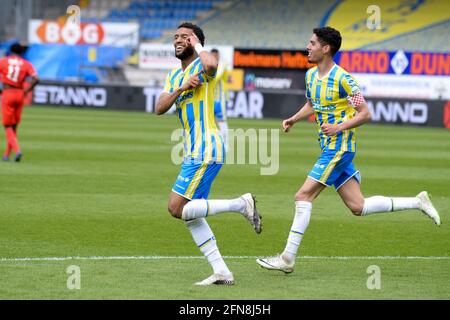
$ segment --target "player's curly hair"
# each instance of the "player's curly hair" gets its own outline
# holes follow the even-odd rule
[[[181,28],[185,28],[192,29],[194,33],[198,38],[199,39],[202,46],[204,46],[205,40],[205,36],[202,29],[198,26],[190,22],[184,22],[180,24],[177,29]]]
[[[19,55],[20,55],[24,54],[27,50],[28,47],[20,44],[19,42],[16,42],[12,44],[9,49],[9,52],[12,53]]]
[[[341,46],[342,40],[341,33],[337,30],[328,26],[325,27],[315,28],[314,27],[313,32],[317,37],[319,41],[322,46],[327,45],[329,45],[331,54],[333,56],[338,52]]]

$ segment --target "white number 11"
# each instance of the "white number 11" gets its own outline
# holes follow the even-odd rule
[[[8,67],[8,71],[7,78],[15,82],[19,81],[18,80],[19,75],[20,71],[20,67],[16,65],[9,65]]]

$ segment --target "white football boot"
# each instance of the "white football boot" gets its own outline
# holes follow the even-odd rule
[[[283,272],[287,274],[288,273],[292,273],[294,270],[294,262],[290,264],[284,261],[280,254],[278,254],[278,255],[270,257],[257,259],[256,261],[260,266],[269,270],[278,270]]]
[[[243,213],[242,214],[251,224],[253,228],[257,234],[261,233],[262,229],[261,219],[262,217],[258,212],[256,206],[256,200],[254,196],[250,193],[243,194],[240,198],[244,200],[246,204],[246,206]]]
[[[440,217],[437,211],[433,205],[427,192],[426,191],[422,191],[415,197],[419,198],[420,202],[420,210],[426,215],[432,219],[435,223],[438,227],[441,223]]]
[[[207,278],[202,281],[195,283],[195,285],[203,286],[214,285],[234,285],[234,279],[233,274],[229,273],[231,274],[226,275],[220,274],[214,274]]]

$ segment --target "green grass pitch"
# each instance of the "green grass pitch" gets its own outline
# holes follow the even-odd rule
[[[179,170],[171,161],[170,154],[175,143],[170,141],[170,134],[180,124],[175,116],[161,116],[139,113],[40,107],[27,107],[18,136],[24,155],[22,163],[0,162],[0,299],[450,299],[450,131],[442,129],[368,125],[358,129],[358,149],[355,164],[362,174],[362,189],[365,195],[410,196],[427,189],[444,222],[440,228],[418,211],[380,214],[362,218],[353,216],[345,207],[334,189],[325,190],[314,204],[311,222],[303,240],[294,274],[286,275],[261,269],[254,257],[272,255],[283,250],[294,213],[293,197],[319,153],[314,123],[299,123],[290,134],[280,134],[280,168],[276,175],[260,176],[261,165],[225,165],[212,187],[210,198],[232,198],[246,192],[255,193],[263,219],[263,233],[258,236],[240,215],[227,213],[208,218],[222,254],[235,276],[236,286],[197,287],[192,284],[210,275],[212,270],[200,253],[183,223],[171,217],[166,210],[168,195]],[[280,129],[280,120],[255,120],[229,119],[230,128]],[[366,270],[372,265],[379,266],[381,273],[381,289],[369,290],[366,285],[369,275]],[[67,289],[68,274],[65,270],[73,264],[80,268],[81,289]],[[82,256],[86,259],[58,260],[52,259],[20,260],[16,258],[57,258]],[[0,138],[4,147],[4,133]]]

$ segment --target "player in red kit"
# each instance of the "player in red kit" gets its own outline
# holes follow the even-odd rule
[[[8,161],[12,149],[15,154],[14,160],[18,163],[21,159],[22,155],[17,138],[17,129],[21,119],[21,115],[24,105],[24,101],[27,94],[32,91],[35,86],[39,81],[37,74],[31,63],[21,57],[27,48],[15,42],[10,48],[10,54],[0,60],[0,80],[3,84],[3,89],[1,102],[2,106],[2,120],[6,135],[7,143],[7,147],[2,159],[4,161]],[[31,78],[31,84],[24,89],[24,83],[27,78]]]

